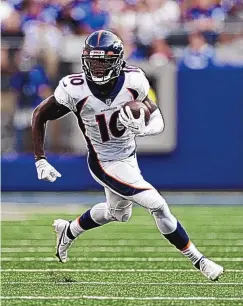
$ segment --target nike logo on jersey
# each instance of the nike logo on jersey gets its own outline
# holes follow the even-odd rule
[[[66,87],[67,87],[67,83],[66,85],[63,81],[63,86]]]

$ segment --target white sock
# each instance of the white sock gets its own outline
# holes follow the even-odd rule
[[[185,248],[182,250],[181,249],[182,254],[192,261],[193,264],[195,265],[200,259],[201,258],[203,257],[203,254],[199,252],[199,251],[192,242],[189,242],[189,245]]]
[[[80,218],[76,218],[75,220],[70,223],[70,230],[72,234],[75,238],[77,237],[85,231],[85,230],[80,227],[78,219]]]

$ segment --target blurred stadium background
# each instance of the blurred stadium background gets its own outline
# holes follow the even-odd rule
[[[150,96],[160,107],[164,115],[166,127],[164,133],[155,137],[138,139],[138,159],[144,177],[163,193],[170,204],[198,205],[172,207],[192,233],[195,240],[210,256],[229,259],[225,264],[228,269],[240,269],[243,246],[242,236],[243,170],[243,0],[237,0],[38,0],[7,0],[0,3],[1,28],[1,133],[2,237],[3,267],[10,270],[3,273],[4,295],[13,296],[53,294],[60,295],[57,287],[49,286],[55,276],[40,274],[33,278],[13,269],[20,268],[59,268],[55,262],[48,260],[53,254],[54,237],[49,236],[52,217],[73,216],[85,210],[80,205],[91,205],[104,199],[102,189],[90,176],[86,163],[86,146],[72,115],[48,124],[48,131],[46,139],[46,151],[48,159],[63,176],[53,184],[38,181],[32,153],[31,132],[31,112],[46,97],[52,94],[62,76],[81,71],[80,56],[85,37],[94,30],[109,29],[121,36],[125,45],[125,58],[128,63],[138,65],[146,72],[151,84]],[[125,267],[150,268],[190,268],[185,264],[179,264],[170,246],[166,249],[149,217],[139,210],[135,210],[135,216],[130,225],[111,225],[113,231],[107,227],[96,239],[89,233],[94,245],[87,240],[82,241],[72,256],[86,256],[86,262],[75,261],[68,268],[124,268],[124,261],[117,264],[95,260],[96,257],[145,257],[144,262],[125,263]],[[242,274],[231,272],[226,281],[236,283],[225,291],[212,287],[188,286],[184,288],[175,284],[172,290],[176,296],[199,296],[223,298],[222,305],[243,305],[236,299],[242,299]],[[160,275],[154,275],[134,276],[136,281],[164,280],[163,290],[152,294],[166,296],[166,283],[172,280]],[[160,262],[153,265],[145,260],[150,256],[171,258],[171,264]],[[143,222],[147,222],[147,251],[142,242]],[[34,280],[49,283],[40,293],[38,283],[30,285]],[[97,304],[82,304],[79,300],[76,305],[119,305],[101,301]],[[126,289],[119,291],[114,284],[112,291],[122,296],[127,293]],[[73,281],[63,274],[59,283]],[[75,282],[87,279],[79,274],[74,277]],[[184,281],[196,281],[195,277],[191,278],[184,275]],[[172,273],[173,279],[181,281],[180,275]],[[141,289],[128,294],[141,296]],[[6,305],[15,305],[14,300],[5,300]],[[160,305],[140,301],[138,305]],[[93,295],[98,295],[89,288],[84,287]],[[113,235],[114,230],[120,235],[118,239]],[[129,250],[123,249],[123,245],[130,245]],[[187,301],[181,301],[180,305],[188,305]],[[9,286],[12,281],[16,281],[15,286]],[[16,283],[26,280],[26,285]],[[150,295],[144,286],[144,294]],[[33,261],[39,256],[37,265]],[[236,298],[227,302],[225,298]],[[82,253],[82,243],[86,246]],[[101,295],[108,294],[98,290]],[[107,274],[108,280],[114,279]],[[132,232],[135,238],[129,238]],[[208,242],[203,240],[204,235]]]
[[[51,94],[60,80],[65,74],[80,72],[80,57],[83,43],[86,36],[93,31],[99,29],[109,29],[121,36],[125,44],[125,59],[132,64],[136,64],[145,70],[151,83],[150,95],[160,106],[165,117],[166,127],[163,134],[155,137],[138,139],[141,167],[145,177],[159,189],[243,189],[243,144],[242,140],[243,126],[242,110],[243,92],[243,0],[187,0],[183,1],[165,0],[50,0],[10,0],[1,2],[0,8],[2,23],[1,69],[2,111],[1,127],[2,131],[2,191],[34,191],[43,190],[66,191],[95,190],[100,187],[91,179],[86,166],[86,149],[84,141],[71,114],[56,122],[49,123],[46,144],[47,155],[64,176],[55,185],[37,181],[33,162],[31,136],[31,112],[43,99]]]

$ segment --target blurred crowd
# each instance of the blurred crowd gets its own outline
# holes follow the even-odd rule
[[[7,135],[12,128],[16,133],[15,151],[31,151],[30,122],[30,115],[34,107],[50,94],[62,74],[67,74],[67,67],[59,65],[65,52],[70,58],[66,62],[70,60],[73,53],[79,57],[81,53],[80,41],[93,31],[101,29],[110,29],[123,39],[125,46],[125,58],[129,61],[149,60],[153,65],[160,65],[172,60],[188,67],[197,69],[204,68],[206,63],[215,58],[216,51],[218,63],[223,60],[236,64],[243,64],[243,0],[100,0],[8,0],[0,2],[1,27],[1,35],[2,39],[1,54],[2,89],[12,88],[11,98],[7,93],[2,92],[3,101],[8,100],[8,104],[3,102],[2,111],[8,114],[12,112],[11,122],[7,120],[7,115],[2,120],[2,124],[10,128],[4,129]],[[29,140],[28,144],[23,145],[23,138]],[[6,142],[4,147],[8,148],[8,136]],[[74,43],[78,39],[78,45]]]
[[[141,60],[147,58],[158,60],[171,58],[174,56],[173,47],[181,44],[181,37],[185,38],[184,44],[191,43],[195,36],[190,37],[181,34],[202,34],[201,39],[211,44],[233,41],[243,31],[243,0],[114,0],[8,0],[1,2],[0,8],[2,24],[2,36],[9,37],[17,36],[25,38],[23,47],[27,52],[29,56],[38,56],[42,54],[49,55],[45,57],[49,75],[53,76],[57,68],[57,55],[62,52],[62,45],[64,37],[68,35],[86,35],[98,29],[110,29],[121,36],[125,43],[126,50],[125,55],[127,59]],[[226,22],[235,22],[226,29],[227,37],[223,36]],[[7,67],[7,61],[5,61],[3,69]],[[2,53],[7,52],[5,47]],[[1,54],[6,59],[6,54]]]

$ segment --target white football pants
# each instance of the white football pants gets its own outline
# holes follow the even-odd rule
[[[97,223],[102,225],[112,221],[118,221],[123,222],[128,221],[132,213],[132,204],[136,203],[145,208],[154,216],[157,226],[162,234],[168,234],[175,231],[177,224],[177,220],[171,213],[165,200],[154,187],[143,178],[137,163],[136,155],[133,155],[123,160],[103,162],[98,161],[89,163],[89,167],[91,174],[95,180],[105,188],[106,199],[106,203],[96,204],[91,210],[91,218]]]

